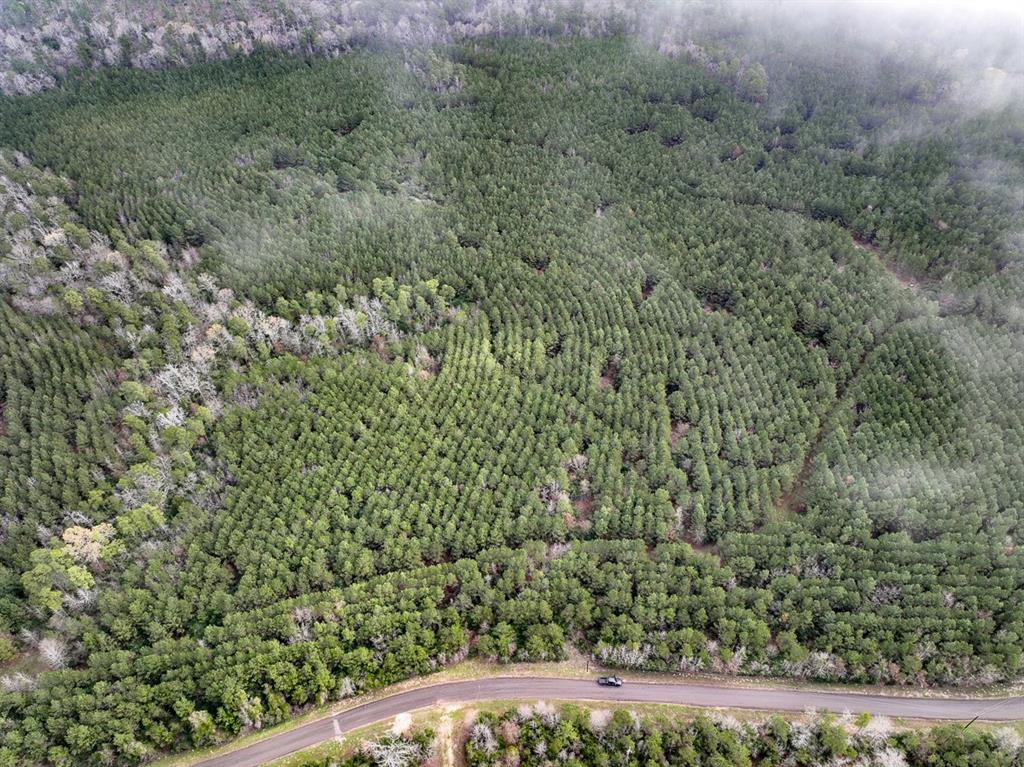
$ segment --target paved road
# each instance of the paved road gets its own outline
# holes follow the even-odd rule
[[[489,700],[579,700],[685,704],[689,706],[743,708],[779,711],[801,711],[809,707],[840,712],[845,710],[897,717],[939,720],[970,720],[976,716],[986,720],[1024,720],[1024,697],[997,699],[956,699],[893,697],[840,692],[822,692],[760,688],[717,687],[693,684],[628,682],[621,688],[600,687],[592,680],[501,677],[444,683],[399,693],[293,729],[233,752],[201,762],[196,767],[254,767],[369,724],[442,702],[467,702]]]

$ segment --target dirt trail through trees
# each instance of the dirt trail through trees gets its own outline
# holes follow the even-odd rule
[[[884,329],[875,340],[874,345],[862,354],[853,373],[847,381],[837,388],[835,401],[823,417],[819,427],[809,445],[800,469],[790,488],[778,501],[777,508],[788,515],[804,512],[805,508],[803,501],[803,490],[813,470],[813,464],[834,424],[836,416],[847,402],[846,396],[860,378],[875,351],[888,335],[902,320],[898,320]],[[881,266],[902,286],[916,292],[919,287],[918,281],[903,269],[896,265],[881,248],[867,240],[857,237],[851,232],[851,237],[855,246],[876,256]]]
[[[834,427],[835,420],[843,406],[847,404],[846,396],[862,375],[875,351],[892,329],[900,323],[896,322],[883,330],[875,340],[875,344],[861,355],[856,368],[848,380],[837,388],[834,402],[822,418],[818,429],[808,446],[803,463],[792,485],[779,501],[778,507],[787,514],[802,513],[805,509],[803,498],[803,489],[812,472],[814,460],[820,452],[825,440]]]

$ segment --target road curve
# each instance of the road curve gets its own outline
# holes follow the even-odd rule
[[[837,712],[850,711],[897,717],[936,720],[970,720],[976,717],[992,721],[1024,720],[1024,697],[993,699],[954,699],[898,697],[852,693],[785,689],[727,687],[665,682],[654,683],[628,682],[621,688],[600,687],[592,680],[518,677],[498,677],[442,683],[398,693],[289,730],[248,746],[198,763],[195,767],[255,767],[353,730],[403,713],[445,702],[467,702],[491,700],[573,700],[679,704],[697,707],[741,708],[774,711],[802,711],[809,707]]]

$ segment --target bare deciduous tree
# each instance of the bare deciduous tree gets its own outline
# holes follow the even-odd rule
[[[65,642],[61,639],[54,637],[45,637],[39,641],[37,650],[42,661],[51,669],[59,669],[64,667],[67,662],[67,650]]]
[[[363,749],[378,767],[409,767],[420,762],[426,755],[425,751],[418,743],[398,738],[388,738],[380,740],[364,742]]]
[[[497,740],[491,727],[485,722],[478,721],[471,727],[469,739],[473,746],[484,753],[492,754],[497,750],[498,746]]]

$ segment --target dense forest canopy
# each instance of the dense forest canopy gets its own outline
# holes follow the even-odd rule
[[[172,21],[159,14],[134,19],[118,59],[104,54],[113,30],[56,4],[53,54],[77,40],[80,66],[42,52],[0,103],[0,765],[129,764],[280,721],[292,711],[435,669],[472,654],[501,661],[563,658],[570,643],[610,665],[656,671],[708,671],[906,685],[980,685],[1020,678],[1024,656],[1024,272],[1021,261],[1024,161],[1018,51],[988,28],[932,38],[913,50],[864,47],[835,51],[815,33],[784,45],[787,18],[705,5],[659,7],[653,18],[558,4],[541,9],[448,3],[442,36],[418,25],[420,6],[391,5],[365,35],[303,36],[304,4],[294,5],[289,39],[231,47],[237,27],[211,25],[212,44],[137,61],[138,46]],[[45,10],[16,2],[3,10],[13,35],[27,45]],[[993,36],[988,49],[963,49],[972,34]]]

